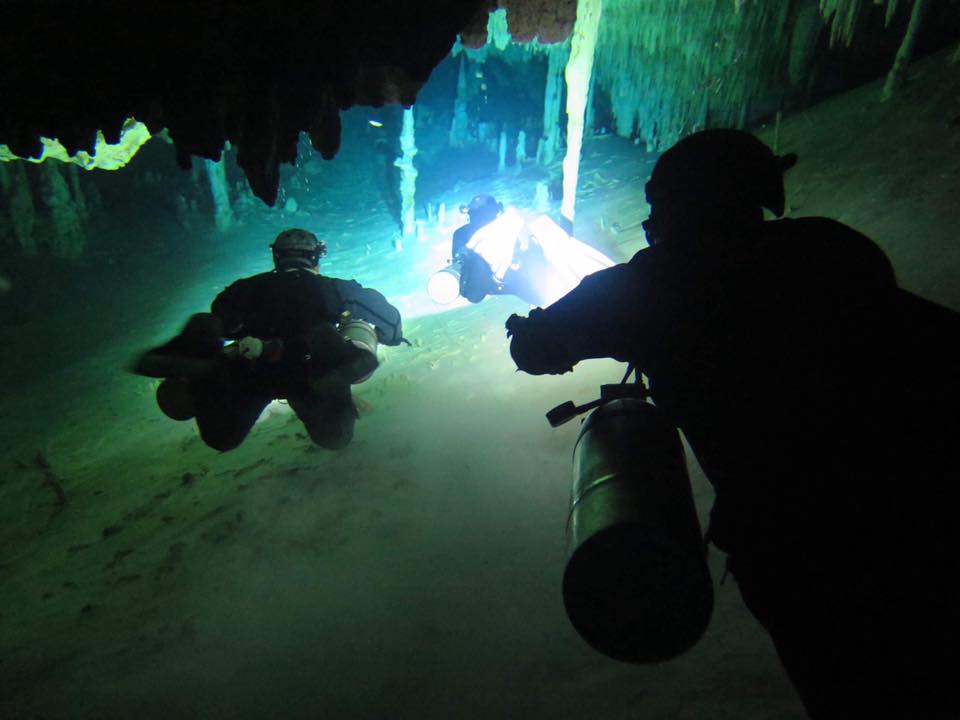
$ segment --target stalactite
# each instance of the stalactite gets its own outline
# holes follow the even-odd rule
[[[498,173],[504,173],[506,169],[507,145],[507,135],[505,130],[501,130],[499,138],[498,149]]]
[[[416,180],[418,172],[413,163],[414,158],[418,151],[415,144],[415,127],[413,107],[404,109],[400,143],[402,154],[394,163],[400,170],[401,219],[402,233],[405,238],[414,236],[416,232],[415,213],[415,196]]]
[[[927,0],[914,0],[913,11],[902,42],[895,57],[894,63],[887,76],[881,95],[881,101],[888,101],[903,82],[908,66],[912,57],[918,34],[923,22],[923,18],[929,6]]]
[[[523,166],[527,159],[526,144],[526,134],[524,130],[520,130],[518,133],[515,154],[515,172],[519,174],[522,170]]]
[[[494,45],[498,50],[503,51],[512,40],[508,27],[507,10],[502,7],[489,14],[487,29],[488,38],[487,42]]]
[[[861,0],[820,0],[821,13],[825,19],[831,26],[830,42],[832,46],[838,39],[848,45],[851,43],[860,11]]]
[[[561,205],[561,214],[573,223],[575,212],[575,203],[587,97],[590,85],[599,25],[602,12],[603,0],[579,0],[575,25],[571,38],[571,50],[565,73],[567,89],[567,149],[563,164],[563,193]]]
[[[788,62],[788,75],[790,82],[794,85],[799,85],[808,75],[816,49],[818,40],[823,26],[823,20],[816,5],[802,5],[794,21],[790,41],[790,50]]]
[[[609,98],[616,133],[624,137],[642,139],[650,150],[664,149],[686,134],[709,126],[733,126],[740,122],[743,107],[781,85],[789,50],[790,22],[797,10],[794,2],[747,2],[737,7],[728,0],[605,0],[595,63],[596,84]]]
[[[67,173],[69,181],[71,193],[78,213],[82,222],[86,223],[89,217],[89,210],[86,196],[81,186],[79,176],[79,169],[74,163],[67,166]]]
[[[198,195],[202,193],[201,184],[201,179],[202,171],[199,163],[192,160],[190,168],[190,183]]]
[[[460,58],[456,97],[454,103],[454,109],[449,138],[449,147],[462,148],[466,143],[469,118],[467,112],[467,100],[466,65],[468,61],[465,52]]]
[[[543,181],[538,181],[535,186],[535,193],[533,205],[535,210],[538,212],[545,213],[550,210],[549,189],[547,182]]]
[[[914,0],[910,20],[903,39],[881,93],[881,100],[886,101],[893,95],[903,79],[912,56],[918,34],[929,5],[928,0]],[[820,0],[820,11],[825,20],[831,24],[831,44],[841,39],[848,47],[852,41],[863,0]],[[895,14],[899,4],[898,0],[885,0],[885,24],[889,25]],[[874,0],[874,4],[884,4],[884,0]]]
[[[865,0],[820,0],[820,11],[825,20],[831,24],[831,46],[838,40],[849,46],[852,42],[862,5]],[[898,6],[898,0],[871,0],[874,5],[886,4],[885,15],[885,22],[888,26],[893,18]]]
[[[892,20],[897,8],[898,0],[888,0],[885,18],[885,24],[889,25]]]
[[[205,159],[204,163],[211,190],[215,213],[215,225],[218,230],[224,232],[228,231],[234,224],[234,217],[229,197],[229,187],[226,180],[224,157],[221,153],[221,158],[217,161]]]
[[[9,180],[8,193],[10,218],[14,238],[24,255],[31,256],[37,254],[37,246],[34,234],[36,211],[24,162],[17,161],[3,164],[9,168],[8,176]]]
[[[52,236],[50,242],[50,253],[56,257],[72,260],[80,258],[85,248],[83,223],[64,176],[63,165],[60,161],[47,161],[41,167],[40,195],[43,202],[49,211],[52,228]]]
[[[560,146],[560,123],[563,92],[563,74],[569,53],[569,42],[548,46],[547,51],[548,62],[544,100],[543,131],[542,142],[538,144],[537,162],[546,166],[554,161]]]
[[[515,41],[509,25],[513,17],[519,17],[523,27],[523,0],[510,6],[507,2],[500,2],[500,8],[489,14],[486,31],[486,42],[481,45],[457,41],[451,51],[452,57],[460,56],[457,96],[455,103],[449,143],[452,147],[462,147],[471,142],[478,142],[494,153],[499,153],[498,137],[499,123],[494,123],[495,128],[484,128],[482,123],[478,124],[477,139],[467,138],[468,117],[466,111],[472,71],[467,63],[481,67],[492,57],[509,65],[527,64],[536,56],[547,56],[547,72],[544,95],[543,132],[537,143],[537,164],[549,164],[555,161],[557,153],[562,145],[563,71],[569,51],[569,41],[542,43],[538,38],[527,35],[519,42]],[[564,26],[564,11],[558,10],[556,17],[557,27]],[[509,14],[515,10],[520,14],[513,16]],[[569,5],[576,4],[568,0]]]
[[[596,76],[591,72],[590,85],[587,97],[585,118],[584,123],[584,130],[589,136],[593,132],[595,125],[595,98]]]
[[[0,162],[0,245],[6,244],[6,240],[13,235],[12,224],[12,220],[7,220],[8,212],[4,213],[9,203],[9,197],[12,186],[11,174],[7,162]]]

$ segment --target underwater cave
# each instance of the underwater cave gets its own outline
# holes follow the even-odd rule
[[[901,287],[960,311],[957,198],[960,194],[960,14],[959,0],[470,0],[382,0],[345,7],[323,2],[173,3],[152,9],[108,0],[80,3],[8,3],[0,87],[0,315],[0,717],[7,718],[731,718],[806,718],[768,637],[747,610],[716,549],[708,554],[715,599],[710,625],[695,646],[668,662],[639,665],[620,663],[591,649],[570,625],[561,595],[576,422],[551,429],[543,414],[566,399],[585,403],[623,376],[627,365],[608,359],[583,361],[572,374],[538,377],[515,372],[503,321],[564,294],[556,288],[465,296],[438,297],[432,280],[450,280],[452,238],[473,198],[489,193],[505,208],[547,222],[580,248],[570,262],[568,290],[596,266],[574,266],[586,256],[623,264],[647,246],[645,185],[659,156],[683,137],[706,128],[743,128],[799,162],[786,176],[786,215],[837,218],[873,239],[889,257]],[[194,423],[165,418],[154,402],[159,380],[130,372],[136,355],[169,339],[236,279],[271,270],[273,238],[289,228],[305,228],[327,245],[319,272],[375,289],[400,311],[406,344],[379,347],[377,372],[352,388],[358,417],[352,442],[340,451],[315,446],[286,401],[270,402],[241,446],[224,453],[205,446]],[[688,447],[687,458],[698,517],[705,528],[714,492]]]

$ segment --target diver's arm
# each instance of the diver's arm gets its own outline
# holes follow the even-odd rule
[[[399,310],[392,305],[380,292],[370,288],[365,288],[355,281],[351,280],[335,280],[337,289],[345,309],[350,311],[352,316],[373,324],[376,330],[378,341],[382,344],[392,346],[399,345],[403,340],[401,316]]]
[[[546,309],[535,308],[527,318],[512,314],[505,325],[511,340],[510,353],[519,370],[532,374],[560,374],[570,371],[576,363],[584,359],[608,357],[624,361],[635,358],[636,350],[633,329],[636,325],[636,315],[639,310],[639,277],[632,264],[622,264],[593,274],[587,277],[572,291]]]
[[[475,230],[469,223],[455,230],[452,236],[451,251],[452,262],[456,262],[463,253],[467,244],[471,238]]]
[[[244,317],[250,283],[250,278],[236,281],[219,293],[211,304],[211,313],[217,317],[222,324],[224,336],[231,339],[238,339],[244,335]]]

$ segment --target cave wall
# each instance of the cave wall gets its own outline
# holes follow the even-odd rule
[[[308,131],[315,148],[327,159],[336,153],[340,138],[340,110],[355,105],[412,104],[420,87],[451,48],[459,31],[478,13],[486,18],[487,0],[369,0],[363,3],[323,3],[294,0],[235,2],[172,2],[151,5],[112,0],[83,0],[67,4],[54,1],[18,0],[5,4],[5,25],[10,32],[0,50],[0,96],[18,99],[0,111],[0,138],[17,156],[32,157],[40,152],[39,136],[56,137],[71,153],[92,148],[98,129],[114,142],[126,117],[134,116],[154,132],[166,127],[183,166],[189,166],[191,156],[217,159],[228,141],[237,148],[238,159],[255,193],[270,205],[276,198],[279,164],[294,161],[299,131]]]
[[[464,49],[484,47],[490,10],[504,8],[513,42],[558,43],[568,37],[576,17],[576,0],[370,0],[363,3],[312,2],[307,0],[251,0],[247,2],[174,0],[161,5],[112,0],[13,0],[4,4],[5,40],[0,46],[0,95],[6,99],[0,111],[0,142],[21,158],[39,155],[41,137],[57,138],[71,153],[92,149],[101,130],[108,142],[115,142],[129,116],[141,121],[153,132],[166,128],[182,167],[190,167],[193,156],[216,160],[229,142],[254,194],[271,206],[277,198],[281,164],[295,162],[299,133],[307,132],[316,151],[329,160],[340,148],[341,110],[357,105],[412,104],[432,72],[460,38]],[[910,6],[890,1],[881,6],[854,0],[756,0],[752,2],[721,0],[606,0],[597,61],[596,101],[612,119],[617,131],[660,150],[685,133],[703,126],[738,125],[777,106],[776,89],[784,84],[803,101],[813,97],[804,73],[821,72],[827,84],[839,68],[816,60],[828,34],[819,25],[825,12],[833,22],[830,37],[874,52],[878,61],[890,63]],[[934,2],[925,30],[930,48],[957,36],[960,0]],[[885,26],[863,34],[860,29],[880,16]],[[868,65],[853,58],[844,68]]]

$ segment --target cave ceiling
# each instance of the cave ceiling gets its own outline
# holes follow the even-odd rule
[[[117,167],[143,142],[126,136],[133,118],[144,126],[141,139],[165,129],[182,167],[189,167],[193,157],[217,159],[229,143],[255,194],[270,206],[276,201],[281,164],[295,162],[301,132],[308,134],[315,149],[328,160],[338,152],[341,136],[340,112],[354,106],[412,105],[434,68],[449,54],[458,37],[466,48],[480,48],[486,41],[489,12],[504,7],[513,40],[557,43],[570,36],[576,16],[576,0],[188,0],[144,4],[128,0],[4,0],[4,39],[0,46],[0,159],[48,157],[50,138],[59,142],[57,157],[77,159],[122,137],[134,150],[99,166]],[[612,20],[608,33],[625,35],[606,44],[629,61],[624,69],[602,57],[597,61],[629,86],[630,92],[607,88],[617,99],[648,90],[647,96],[632,98],[637,108],[669,108],[668,95],[713,75],[736,82],[760,76],[739,59],[754,55],[775,71],[789,52],[790,83],[803,83],[804,35],[797,32],[798,18],[808,18],[809,39],[820,38],[821,14],[834,18],[834,30],[851,43],[860,7],[877,9],[877,0],[788,0],[750,5],[663,0],[620,0],[609,5],[634,17],[631,24]],[[634,61],[641,46],[648,54],[661,52],[665,43],[687,60],[692,80],[665,61],[657,65],[664,78]],[[899,12],[901,27],[878,28],[867,44],[886,36],[872,54],[889,64],[910,12]],[[759,25],[743,36],[724,31],[714,15],[746,7]],[[931,6],[928,28],[949,27],[953,43],[960,0],[943,0]],[[733,108],[747,107],[762,90],[740,82],[742,99],[725,84],[724,96]],[[697,46],[696,28],[717,28],[707,48]],[[627,115],[630,122],[660,128],[663,118]],[[897,0],[885,0],[885,25],[894,16]],[[772,58],[749,50],[758,45],[777,51]],[[682,102],[674,115],[681,120],[692,112]],[[710,117],[716,119],[719,108],[711,106]]]
[[[465,46],[476,47],[485,43],[488,12],[498,6],[495,0],[368,0],[353,2],[306,0],[186,1],[140,4],[126,0],[19,0],[4,3],[5,37],[2,47],[0,139],[18,157],[40,157],[41,137],[56,138],[70,154],[92,151],[100,130],[109,144],[117,141],[126,118],[136,118],[153,133],[165,128],[176,147],[178,162],[188,168],[193,156],[218,158],[228,141],[255,194],[271,206],[277,197],[280,164],[295,161],[299,132],[307,132],[316,150],[327,160],[335,155],[340,145],[340,111],[356,105],[412,104],[434,67],[447,55],[459,34]],[[507,9],[515,39],[555,42],[568,36],[576,13],[576,0],[514,0],[498,4]]]

